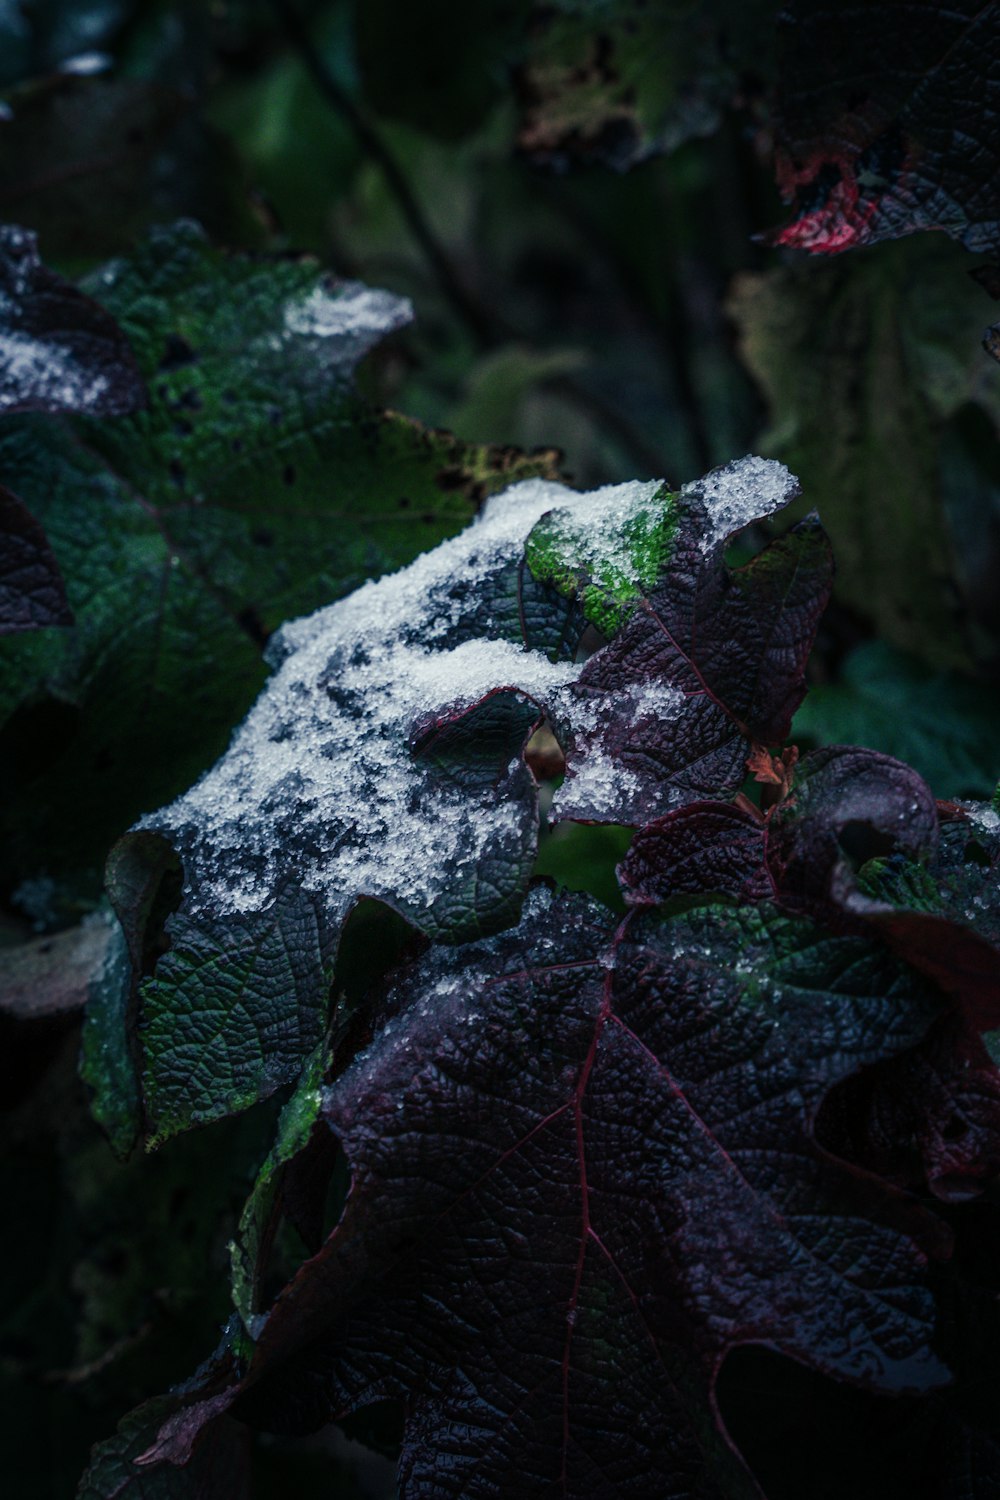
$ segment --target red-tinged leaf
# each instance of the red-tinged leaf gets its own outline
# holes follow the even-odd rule
[[[931,791],[915,771],[886,754],[858,747],[827,746],[805,757],[797,766],[791,796],[774,810],[769,831],[768,864],[786,900],[804,904],[828,902],[836,892],[853,883],[853,870],[872,857],[895,852],[916,860],[930,856],[938,844],[937,808]]]
[[[1000,817],[987,805],[952,806],[942,823],[929,788],[914,771],[888,756],[858,747],[828,746],[803,758],[796,766],[790,796],[760,817],[735,806],[704,803],[670,813],[638,832],[618,874],[631,904],[659,903],[676,895],[713,891],[746,899],[773,897],[786,909],[807,911],[827,921],[863,927],[876,933],[906,961],[929,976],[952,998],[977,1032],[1000,1027]]]
[[[62,576],[43,528],[15,494],[0,484],[0,635],[37,629],[49,626],[65,626],[73,623],[73,615],[68,602]]]
[[[77,1493],[77,1500],[249,1500],[252,1493],[250,1435],[246,1428],[224,1417],[205,1431],[202,1441],[184,1466],[162,1465],[152,1470],[137,1462],[169,1414],[177,1405],[177,1398],[165,1397],[149,1401],[123,1419],[115,1436],[96,1446]]]
[[[146,405],[146,390],[129,342],[113,317],[93,300],[43,265],[38,255],[35,235],[15,226],[0,226],[0,413],[36,411],[49,412],[77,411],[96,416],[124,415]]]
[[[732,1496],[758,1493],[727,1441],[714,1403],[714,1381],[729,1349],[763,1343],[831,1376],[873,1389],[923,1389],[946,1378],[931,1348],[934,1315],[919,1249],[943,1251],[949,1237],[924,1210],[816,1147],[811,1126],[832,1085],[920,1041],[939,1009],[929,991],[888,954],[860,938],[833,937],[770,910],[703,908],[676,920],[633,916],[614,937],[591,902],[534,892],[521,928],[464,950],[431,949],[389,998],[393,1018],[325,1094],[323,1114],[343,1145],[354,1179],[342,1219],[320,1253],[304,1265],[269,1314],[244,1385],[190,1408],[163,1428],[147,1464],[183,1460],[202,1425],[223,1410],[271,1430],[302,1431],[384,1397],[405,1397],[409,1417],[400,1473],[401,1495],[434,1497],[558,1493],[571,1497]]]
[[[842,1153],[893,1181],[929,1186],[939,1197],[972,1197],[1000,1172],[1000,1073],[988,1056],[979,1034],[1000,1024],[1000,944],[994,945],[1000,899],[995,868],[984,863],[981,849],[997,840],[988,808],[979,810],[979,828],[964,813],[945,822],[940,837],[934,801],[917,775],[890,758],[858,749],[831,747],[803,759],[790,798],[762,817],[731,805],[701,804],[674,812],[639,831],[618,873],[628,901],[636,906],[709,891],[744,900],[772,900],[789,909],[806,909],[836,927],[870,932],[950,995],[955,1008],[916,1050],[883,1063],[839,1091],[835,1139]]]
[[[792,0],[777,22],[779,59],[777,173],[782,193],[795,204],[795,219],[771,237],[775,243],[827,254],[928,229],[942,229],[975,252],[996,249],[1000,229],[1000,149],[995,121],[1000,111],[1000,25],[996,4],[964,0],[944,6],[933,0],[882,0],[862,6],[835,6],[827,0]]]
[[[794,763],[788,796],[765,813],[733,804],[699,803],[657,819],[638,833],[618,873],[628,900],[634,904],[661,902],[681,893],[716,892],[751,900],[773,897],[789,909],[803,909],[829,917],[832,907],[840,908],[854,884],[853,869],[876,855],[896,853],[918,860],[935,850],[938,834],[936,803],[918,774],[891,757],[861,748],[830,745]]]

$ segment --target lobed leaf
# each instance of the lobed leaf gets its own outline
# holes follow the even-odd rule
[[[785,196],[795,200],[796,217],[773,237],[776,243],[827,254],[924,229],[942,229],[974,251],[995,249],[1000,228],[995,131],[990,128],[1000,106],[996,80],[1000,38],[992,5],[966,0],[943,7],[930,0],[883,0],[861,7],[835,7],[822,0],[795,0],[778,16],[778,182]],[[958,116],[968,123],[959,131],[953,127]]]
[[[234,258],[212,249],[194,225],[153,232],[131,259],[115,262],[88,282],[129,337],[151,391],[149,409],[117,422],[42,424],[37,417],[9,418],[0,433],[0,459],[5,475],[47,530],[77,623],[71,632],[26,637],[8,652],[0,698],[6,753],[13,762],[16,792],[3,811],[6,876],[14,882],[36,873],[43,845],[49,870],[72,871],[101,861],[108,846],[144,809],[177,792],[216,756],[263,681],[262,647],[280,620],[345,593],[365,578],[392,568],[460,526],[495,481],[551,468],[552,454],[529,459],[512,451],[470,446],[365,404],[353,388],[353,370],[366,351],[410,316],[408,303],[387,293],[333,281],[308,260]]]
[[[224,1409],[254,1425],[299,1432],[382,1397],[405,1398],[408,1422],[400,1466],[401,1495],[483,1495],[557,1488],[566,1496],[755,1494],[755,1487],[727,1441],[714,1400],[714,1383],[726,1352],[751,1342],[782,1350],[803,1364],[872,1389],[922,1389],[946,1378],[932,1347],[934,1311],[924,1280],[924,1254],[947,1245],[931,1218],[874,1180],[846,1168],[817,1146],[812,1128],[823,1097],[836,1082],[918,1043],[940,1009],[928,987],[864,938],[834,937],[770,910],[701,908],[682,918],[632,917],[617,934],[593,902],[534,890],[519,928],[470,948],[432,950],[389,996],[392,1019],[324,1094],[323,1116],[339,1137],[354,1177],[342,1218],[321,1252],[304,1265],[268,1315],[244,1383],[190,1406],[162,1429],[145,1463],[182,1462],[194,1437]]]
[[[567,735],[567,779],[552,804],[557,816],[621,823],[645,823],[670,806],[735,791],[744,778],[746,758],[755,742],[776,743],[788,734],[793,713],[805,693],[805,664],[832,579],[832,562],[825,534],[814,516],[774,542],[743,568],[731,571],[724,562],[725,546],[735,532],[786,504],[798,494],[797,481],[780,465],[749,457],[725,466],[679,491],[674,535],[655,537],[656,549],[642,564],[660,571],[647,587],[638,575],[629,584],[642,598],[613,640],[587,663],[555,714],[556,729]],[[582,597],[605,619],[607,607],[592,600],[605,581],[599,569]],[[589,550],[611,545],[608,537],[584,543],[580,566],[587,567]]]
[[[522,753],[532,730],[547,713],[563,736],[569,775],[555,805],[558,814],[634,822],[651,803],[664,806],[740,778],[751,738],[782,735],[803,687],[801,664],[828,586],[830,557],[817,523],[809,522],[733,575],[723,565],[726,538],[794,493],[794,482],[781,467],[747,458],[672,496],[655,483],[612,487],[582,497],[547,481],[528,481],[494,498],[473,526],[400,572],[282,630],[269,649],[275,675],[222,760],[177,802],[144,820],[144,828],[166,838],[185,864],[184,902],[167,927],[170,950],[141,988],[143,1099],[151,1140],[244,1106],[292,1079],[323,1033],[337,932],[361,895],[387,902],[430,938],[453,942],[488,933],[516,920],[537,852],[537,787]],[[571,658],[589,612],[602,611],[610,568],[637,593],[620,635],[582,667]],[[666,771],[649,756],[642,784],[615,737],[634,735],[639,693],[649,734],[678,748]],[[292,931],[322,934],[295,949],[295,979],[262,955],[287,953]],[[679,642],[704,641],[704,656],[661,643],[668,619]],[[701,760],[700,779],[673,769],[683,758]],[[205,1014],[212,1015],[212,1059],[202,1056]],[[603,536],[606,558],[596,566],[590,536]],[[636,634],[656,636],[651,648],[632,650]],[[620,618],[630,602],[622,595],[613,604]],[[591,720],[599,693],[599,734]]]

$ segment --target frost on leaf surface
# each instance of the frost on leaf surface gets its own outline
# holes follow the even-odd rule
[[[455,941],[515,920],[534,860],[537,832],[536,786],[520,752],[549,695],[578,675],[574,663],[516,643],[527,618],[558,647],[568,611],[560,597],[532,602],[518,586],[525,536],[542,513],[574,498],[563,486],[529,480],[493,499],[473,526],[395,575],[365,585],[349,598],[285,627],[270,645],[274,675],[222,760],[176,803],[144,820],[144,826],[168,837],[185,863],[185,900],[170,924],[171,948],[143,989],[145,1098],[154,1137],[243,1106],[289,1079],[322,1035],[339,928],[360,896],[381,897],[429,935]],[[203,1043],[204,1016],[216,1014],[210,1046]]]
[[[805,665],[832,580],[832,560],[825,532],[811,515],[736,571],[725,565],[725,546],[733,535],[788,504],[799,493],[797,481],[780,463],[748,456],[714,470],[669,498],[670,525],[644,531],[645,549],[635,547],[635,530],[629,534],[631,574],[609,575],[604,559],[583,547],[578,554],[588,581],[582,588],[583,603],[594,623],[607,626],[608,612],[632,601],[613,640],[586,663],[577,681],[555,704],[553,723],[566,748],[567,778],[552,804],[557,817],[640,825],[676,805],[735,791],[745,776],[745,760],[754,742],[777,743],[788,734],[792,716],[805,692]],[[531,538],[528,559],[561,589],[575,579],[564,558],[557,567],[538,553],[537,538]]]
[[[142,824],[170,841],[185,865],[184,901],[168,927],[171,946],[143,987],[145,1102],[153,1138],[244,1105],[290,1078],[321,1037],[339,928],[358,897],[379,897],[430,937],[452,942],[488,933],[516,920],[535,858],[538,820],[535,782],[521,752],[532,728],[546,715],[558,730],[569,760],[569,815],[598,816],[625,822],[639,806],[690,800],[695,786],[714,793],[738,776],[751,738],[778,736],[802,689],[800,662],[825,597],[830,562],[822,534],[811,520],[732,575],[722,560],[727,536],[792,497],[796,484],[781,466],[751,457],[673,495],[657,484],[621,485],[582,496],[550,481],[529,480],[493,498],[472,526],[407,567],[282,630],[268,648],[275,674],[223,757],[189,792]],[[610,602],[623,625],[617,637],[582,666],[573,659],[589,613]],[[699,667],[681,645],[662,646],[667,619],[682,643],[698,634],[707,651]],[[747,724],[706,685],[703,671],[739,705]],[[216,1015],[207,1049],[201,1040],[207,1012]],[[675,769],[699,757],[700,779]],[[644,734],[658,754],[635,747]]]
[[[815,1145],[811,1127],[822,1097],[838,1081],[919,1041],[939,1006],[897,961],[863,939],[831,937],[771,910],[700,908],[674,921],[649,913],[614,932],[611,916],[589,899],[532,890],[520,927],[469,947],[432,949],[389,993],[387,1024],[325,1092],[322,1114],[341,1142],[353,1179],[343,1216],[322,1250],[300,1269],[263,1324],[246,1378],[223,1405],[249,1424],[300,1432],[382,1397],[403,1397],[407,1412],[399,1492],[433,1497],[560,1493],[570,1497],[751,1496],[756,1490],[724,1438],[713,1386],[725,1353],[744,1343],[765,1343],[826,1374],[876,1390],[920,1389],[946,1378],[931,1346],[934,1318],[924,1256],[942,1247],[936,1222],[904,1199],[846,1169]],[[179,1428],[160,1434],[164,1455],[189,1439],[200,1418],[194,1409]]]
[[[108,311],[40,263],[34,233],[9,225],[0,227],[0,414],[24,411],[80,411],[101,417],[131,412],[146,402],[144,385],[127,339]]]

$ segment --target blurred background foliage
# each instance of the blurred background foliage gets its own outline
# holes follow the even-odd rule
[[[325,267],[413,298],[417,321],[370,359],[362,375],[370,399],[471,441],[561,448],[562,474],[577,487],[655,476],[678,484],[751,449],[787,460],[834,538],[839,582],[811,664],[813,690],[795,726],[799,745],[844,741],[881,748],[913,763],[941,797],[987,795],[998,775],[1000,630],[1000,371],[979,343],[992,306],[969,272],[980,260],[940,236],[916,236],[825,260],[767,247],[760,238],[785,215],[774,185],[770,118],[775,4],[758,0],[646,4],[641,0],[429,0],[414,6],[395,0],[0,0],[0,218],[36,229],[46,262],[73,276],[131,248],[142,229],[184,216],[199,220],[217,243],[253,251],[311,251]],[[242,1195],[274,1125],[263,1108],[210,1135],[179,1139],[149,1161],[116,1166],[87,1118],[75,1072],[76,1022],[56,1016],[26,1037],[4,1017],[10,1075],[4,1086],[5,1307],[0,1352],[6,1469],[19,1500],[71,1494],[91,1442],[108,1434],[120,1413],[188,1371],[191,1348],[226,1317],[226,1247]],[[298,1449],[257,1453],[256,1494],[391,1494],[391,1464],[338,1434]],[[577,829],[548,836],[539,869],[614,899],[610,870],[628,842],[625,830]],[[81,902],[41,870],[2,917],[9,941],[75,921]],[[820,1497],[858,1479],[807,1455],[808,1493]],[[768,1493],[806,1493],[789,1472]]]

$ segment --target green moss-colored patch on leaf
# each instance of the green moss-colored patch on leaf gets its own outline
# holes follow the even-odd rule
[[[651,481],[644,505],[634,504],[635,486],[629,486],[629,504],[623,503],[620,516],[609,522],[606,514],[599,529],[591,524],[585,509],[573,512],[563,509],[543,518],[532,530],[526,546],[526,562],[537,581],[552,585],[562,596],[580,600],[587,619],[608,638],[615,634],[636,603],[654,587],[668,563],[677,526],[676,496],[664,485]]]

